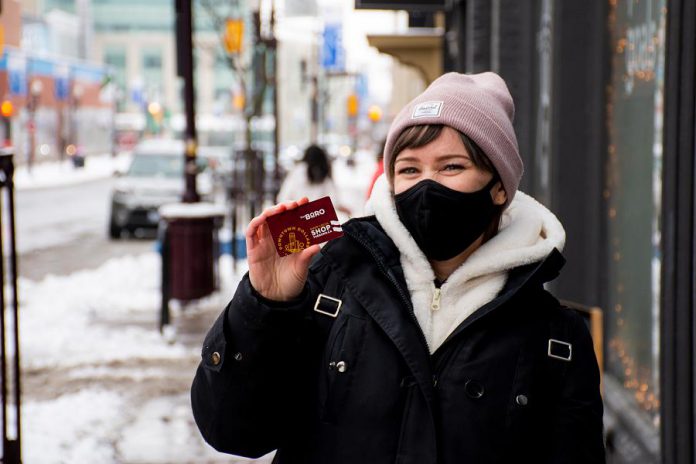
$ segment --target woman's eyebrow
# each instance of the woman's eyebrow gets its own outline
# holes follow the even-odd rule
[[[448,160],[452,159],[461,158],[468,160],[472,160],[471,159],[468,154],[447,154],[435,157],[439,161]],[[406,156],[404,157],[400,157],[395,160],[395,164],[401,162],[417,162],[422,161],[421,157],[415,156]]]
[[[420,158],[415,156],[407,156],[405,157],[398,157],[394,162],[395,164],[401,162],[416,162],[420,160]]]
[[[471,160],[470,156],[467,154],[445,154],[447,155],[438,156],[437,159],[440,160],[446,160],[458,158],[462,158],[467,160]]]

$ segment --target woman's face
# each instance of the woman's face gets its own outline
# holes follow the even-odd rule
[[[434,180],[447,187],[462,192],[473,192],[482,189],[494,177],[492,173],[475,166],[457,131],[445,126],[439,136],[427,145],[417,148],[406,148],[397,155],[394,165],[394,194],[398,194],[426,179]],[[491,191],[494,203],[498,205],[506,203],[506,195],[499,181]]]

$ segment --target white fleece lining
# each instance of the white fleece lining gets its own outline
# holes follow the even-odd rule
[[[433,311],[431,305],[435,289],[435,274],[427,259],[403,224],[399,220],[386,176],[382,175],[375,183],[368,208],[374,211],[376,218],[400,251],[400,258],[416,317],[425,335],[432,354],[462,322],[479,308],[495,298],[505,285],[509,270],[544,259],[555,248],[562,250],[565,242],[565,231],[555,215],[531,197],[518,190],[509,207],[504,211],[498,234],[479,248],[458,268],[454,271],[440,289],[440,309]]]

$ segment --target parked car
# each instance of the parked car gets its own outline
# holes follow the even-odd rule
[[[112,191],[109,227],[109,236],[115,239],[121,237],[123,232],[133,233],[142,229],[155,229],[159,222],[159,206],[180,201],[185,188],[184,175],[184,145],[182,141],[172,140],[153,139],[142,142],[135,147],[130,165],[126,172],[119,176]],[[206,158],[200,157],[199,162],[199,173],[197,179],[197,191],[205,201],[212,196],[213,183]]]

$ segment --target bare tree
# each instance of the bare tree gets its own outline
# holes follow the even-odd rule
[[[238,0],[197,0],[217,34],[219,48],[231,70],[241,92],[244,104],[242,111],[245,122],[243,164],[244,179],[236,179],[230,192],[232,203],[232,229],[236,232],[240,210],[237,206],[247,204],[248,217],[241,216],[241,223],[245,223],[261,209],[264,197],[265,173],[263,159],[256,150],[252,149],[252,119],[262,115],[268,87],[276,85],[275,70],[267,67],[275,67],[275,59],[268,60],[276,51],[276,42],[273,36],[274,12],[270,13],[270,37],[264,37],[261,31],[261,15],[259,10],[250,11],[251,17],[247,24],[251,23],[251,38],[245,49],[237,53],[230,53],[225,45],[225,37],[228,19],[242,19],[250,13],[242,8],[246,2]],[[278,179],[277,152],[273,178]],[[236,262],[236,247],[233,245],[233,257]],[[277,131],[274,136],[277,150]]]
[[[245,139],[245,145],[247,149],[251,148],[251,119],[261,115],[267,87],[267,71],[266,67],[268,49],[267,42],[261,38],[260,27],[260,16],[259,11],[252,11],[252,42],[249,46],[251,53],[228,53],[225,44],[225,37],[226,21],[231,18],[237,18],[243,15],[239,0],[216,1],[212,0],[199,0],[201,6],[207,15],[217,33],[219,44],[226,61],[230,67],[242,93],[244,103],[243,114],[246,122]],[[253,75],[253,85],[250,85],[249,77],[250,71]]]

